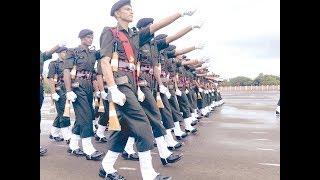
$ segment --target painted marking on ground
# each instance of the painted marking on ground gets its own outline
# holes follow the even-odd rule
[[[257,164],[263,165],[272,166],[276,166],[280,167],[280,164],[276,164],[268,163],[259,163]]]
[[[267,134],[267,132],[252,132],[250,133],[259,134]]]
[[[134,171],[136,170],[136,168],[124,167],[120,167],[119,169],[125,170],[129,170]]]
[[[270,141],[272,140],[266,139],[255,139],[253,140],[262,141]]]
[[[269,151],[277,151],[274,149],[269,149],[261,148],[257,148],[258,150]]]

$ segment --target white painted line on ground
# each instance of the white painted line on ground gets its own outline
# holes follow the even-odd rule
[[[252,132],[250,133],[261,134],[267,134],[267,132]]]
[[[274,149],[267,149],[261,148],[257,148],[258,150],[269,151],[277,151]]]
[[[262,141],[270,141],[272,140],[266,139],[255,139],[253,140]]]
[[[55,145],[57,146],[64,147],[68,147],[68,145]]]
[[[276,164],[268,163],[259,163],[257,164],[263,165],[272,166],[276,166],[280,167],[280,164]]]
[[[126,170],[130,170],[135,171],[137,169],[135,168],[125,167],[121,167],[118,169]]]
[[[209,123],[214,121],[209,121],[201,120],[200,123],[204,122],[202,123]]]

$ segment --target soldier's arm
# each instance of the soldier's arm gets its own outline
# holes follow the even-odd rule
[[[176,13],[163,19],[150,25],[150,34],[152,34],[164,27],[170,24],[179,18],[183,16],[179,13]]]
[[[115,83],[112,69],[110,63],[111,58],[106,56],[101,59],[101,67],[103,75],[104,76],[108,87],[115,85]]]
[[[48,60],[52,58],[52,54],[56,52],[57,49],[58,51],[59,45],[57,45],[55,46],[48,51],[45,52],[41,55],[43,55],[43,59],[44,61]]]
[[[64,76],[63,76],[65,87],[67,92],[71,91],[71,80],[70,69],[64,69]]]
[[[196,49],[195,46],[190,46],[192,47],[183,48],[185,49],[180,49],[175,51],[175,56],[176,56],[180,55],[185,54],[192,51]]]
[[[112,55],[113,51],[114,39],[112,32],[108,29],[104,29],[100,37],[100,51],[102,59],[101,57],[100,61],[101,71],[105,81],[106,81],[108,87],[115,85],[115,83],[112,68],[110,62]]]
[[[49,78],[49,83],[51,91],[52,94],[56,93],[55,87],[55,83],[53,78]]]
[[[100,91],[104,91],[103,77],[102,75],[98,74],[97,77],[97,82],[98,88]]]
[[[47,77],[49,81],[49,85],[52,93],[53,93],[57,92],[55,90],[55,83],[53,77],[54,79],[55,71],[55,65],[54,61],[52,61],[49,63],[48,70],[49,70],[48,73]]]
[[[158,64],[157,66],[154,66],[154,76],[159,85],[162,85],[163,84],[160,77],[161,71],[159,68]]]
[[[189,32],[193,29],[192,26],[187,26],[189,27],[186,27],[179,31],[175,34],[171,36],[167,36],[165,39],[167,44],[168,44],[180,38]]]
[[[97,79],[96,79],[92,81],[93,85],[94,91],[95,92],[99,91],[98,83]]]
[[[184,65],[196,65],[199,61],[196,59],[192,59],[194,60],[187,60],[189,61],[183,60],[182,59],[181,64]]]

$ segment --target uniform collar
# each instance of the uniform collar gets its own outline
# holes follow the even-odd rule
[[[129,36],[130,37],[132,37],[133,33],[133,32],[128,26],[128,29],[124,29],[118,22],[117,24],[117,29],[120,31],[127,33]]]

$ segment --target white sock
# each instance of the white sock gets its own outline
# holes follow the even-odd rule
[[[180,127],[180,123],[177,121],[178,122],[174,122],[175,127],[174,128],[174,134],[177,136],[182,136],[183,132],[184,133],[181,129]]]
[[[79,144],[78,144],[80,139],[80,135],[77,135],[72,133],[71,135],[70,142],[69,146],[71,150],[74,150],[79,149]]]
[[[70,131],[69,127],[63,127],[65,128],[61,128],[61,132],[63,137],[65,140],[69,140],[71,137],[71,129]]]
[[[127,141],[126,145],[124,149],[128,154],[134,154],[135,152],[133,148],[135,140],[135,138],[133,137],[129,137]]]
[[[101,138],[105,137],[104,133],[106,129],[106,126],[101,126],[103,125],[98,124],[98,128],[96,132],[96,135]]]
[[[173,147],[178,144],[178,142],[174,140],[174,139],[171,133],[171,129],[166,129],[167,134],[165,136],[164,134],[165,140],[166,141],[168,146]]]
[[[191,125],[192,118],[191,120],[189,116],[189,118],[185,118],[184,120],[185,128],[186,129],[190,131],[192,131],[194,129]]]
[[[59,128],[52,126],[51,129],[51,135],[54,137],[59,137],[60,128]]]
[[[140,168],[143,180],[154,180],[154,178],[159,174],[155,172],[155,171],[152,164],[152,159],[151,154],[149,149],[148,151],[142,152],[138,152],[139,158]]]
[[[82,142],[83,152],[88,155],[89,155],[93,154],[96,150],[93,146],[91,141],[91,137],[86,137],[88,138],[82,138]]]
[[[157,146],[159,153],[160,157],[165,159],[169,157],[172,153],[167,147],[167,144],[163,136],[159,136],[161,137],[155,138],[156,144],[157,142]]]
[[[121,153],[114,152],[110,150],[108,150],[105,156],[102,161],[102,166],[105,171],[107,174],[111,174],[117,171],[117,170],[113,169],[115,168],[113,167],[118,157],[118,155]]]

